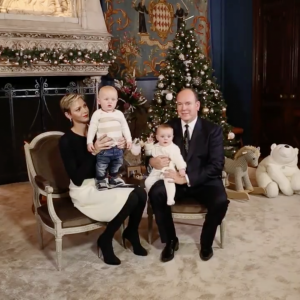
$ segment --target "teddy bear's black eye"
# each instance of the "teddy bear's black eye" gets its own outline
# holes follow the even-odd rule
[[[252,159],[255,160],[255,158]]]

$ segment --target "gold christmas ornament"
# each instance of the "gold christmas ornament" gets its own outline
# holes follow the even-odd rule
[[[206,107],[205,106],[202,110],[202,111],[204,114],[208,114],[209,113],[209,109]]]

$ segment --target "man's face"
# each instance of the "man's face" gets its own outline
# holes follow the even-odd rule
[[[196,100],[194,94],[191,90],[187,89],[182,91],[177,95],[177,111],[179,116],[185,123],[189,123],[196,119],[198,112],[200,108],[200,102]]]
[[[179,8],[181,7],[179,3],[177,3],[177,9],[181,9]]]

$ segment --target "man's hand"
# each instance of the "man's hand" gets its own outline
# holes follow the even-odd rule
[[[166,170],[163,174],[165,178],[169,178],[171,180],[168,182],[173,182],[179,185],[187,184],[186,178],[181,176],[179,173],[173,170]]]
[[[187,174],[186,173],[185,169],[181,169],[178,171],[181,177],[183,177]]]
[[[124,137],[122,137],[118,140],[117,145],[117,147],[120,149],[124,149],[126,145],[126,141]]]
[[[168,167],[170,162],[170,160],[168,156],[158,156],[154,158],[151,158],[149,162],[152,167],[158,170],[160,170],[165,167]]]

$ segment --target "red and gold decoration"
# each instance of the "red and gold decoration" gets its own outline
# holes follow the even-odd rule
[[[124,114],[126,118],[129,122],[133,120],[137,111],[146,111],[145,104],[147,103],[147,99],[142,95],[141,89],[138,89],[135,77],[135,72],[131,75],[127,75],[120,80],[114,79],[114,85],[118,92],[118,107]]]
[[[174,17],[174,13],[173,6],[165,0],[151,0],[149,5],[150,21],[152,25],[151,28],[152,31],[157,33],[160,38],[164,41],[165,41],[169,34],[170,33],[172,33],[172,25]]]

